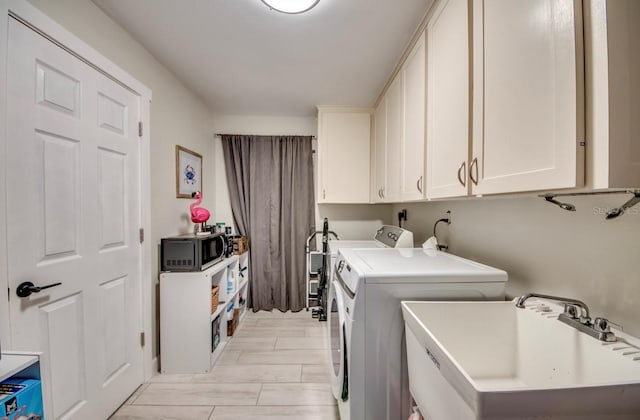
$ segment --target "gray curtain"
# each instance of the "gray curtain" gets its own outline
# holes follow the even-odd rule
[[[312,138],[308,136],[258,136],[222,135],[222,141],[227,179],[234,221],[238,234],[248,236],[251,262],[250,267],[249,305],[254,311],[275,309],[298,311],[304,308],[306,303],[306,268],[305,245],[307,237],[315,230],[315,215],[312,152]]]

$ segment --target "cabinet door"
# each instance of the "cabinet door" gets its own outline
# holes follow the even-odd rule
[[[404,109],[404,126],[402,166],[402,181],[401,200],[415,200],[424,198],[424,169],[425,123],[425,40],[424,33],[419,39],[408,57],[402,69]]]
[[[373,173],[373,189],[371,193],[372,202],[384,202],[383,196],[386,184],[385,180],[386,174],[386,160],[387,114],[386,97],[384,97],[376,109],[374,119],[374,158],[373,162],[374,166]]]
[[[470,169],[474,194],[497,193],[573,187],[583,182],[579,157],[582,153],[580,126],[582,122],[582,75],[581,0],[474,0],[474,103],[473,156]]]
[[[640,39],[640,2],[636,0],[622,0],[610,1],[601,0],[584,3],[590,10],[585,19],[585,49],[586,67],[591,76],[587,78],[587,91],[591,93],[587,98],[587,143],[589,147],[587,162],[587,182],[591,188],[612,188],[633,189],[640,185],[640,103],[637,99],[640,95],[640,49],[637,44]]]
[[[160,344],[162,351],[162,362],[161,369],[162,373],[205,373],[210,371],[211,367],[210,357],[212,336],[210,315],[211,311],[211,280],[213,268],[203,272],[165,272],[160,275],[160,320],[162,327],[160,331]],[[222,290],[220,296],[224,298],[226,291],[226,284],[219,284]],[[226,269],[222,269],[224,273],[221,277],[226,278]]]
[[[369,203],[370,153],[370,112],[351,111],[347,110],[327,111],[320,110],[318,119],[319,123],[319,152],[318,157],[320,174],[319,176],[318,203]]]
[[[403,81],[400,72],[389,87],[386,94],[387,116],[386,162],[386,188],[383,195],[384,201],[399,201],[401,196],[402,180],[402,146],[403,142],[404,118]]]
[[[470,138],[469,127],[469,52],[468,39],[469,29],[467,0],[445,0],[439,5],[427,27],[427,165],[427,198],[462,196],[467,194],[467,164]]]

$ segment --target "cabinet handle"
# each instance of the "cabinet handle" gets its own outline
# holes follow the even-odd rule
[[[421,177],[417,180],[416,186],[419,192],[422,194],[422,186],[423,176],[419,176]]]
[[[474,185],[478,185],[478,171],[477,156],[476,159],[475,157],[470,165],[469,172],[469,176]],[[475,170],[476,176],[474,179],[473,173],[473,169],[475,165]]]
[[[381,189],[382,196],[383,200],[385,198],[384,187]]]
[[[323,188],[323,199],[327,198],[326,197],[326,192]]]
[[[466,187],[466,161],[464,161],[459,168],[457,173],[458,179],[460,183],[463,187]]]
[[[381,188],[379,188],[377,192],[380,199],[381,198],[382,198]]]

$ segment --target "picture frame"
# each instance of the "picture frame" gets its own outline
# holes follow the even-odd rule
[[[198,191],[202,191],[202,176],[203,160],[201,155],[182,146],[176,145],[175,149],[176,163],[176,198],[192,198],[192,193]]]

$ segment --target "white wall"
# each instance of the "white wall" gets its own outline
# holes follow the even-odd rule
[[[175,198],[175,145],[179,144],[203,155],[203,207],[213,207],[216,186],[212,179],[213,148],[212,139],[213,129],[209,107],[191,92],[123,29],[114,22],[89,0],[29,0],[38,8],[151,89],[153,93],[151,108],[151,183],[152,231],[146,235],[153,244],[159,243],[160,238],[192,229],[188,211],[189,200]],[[153,312],[153,355],[158,353],[156,290],[155,286],[152,292]],[[158,259],[157,250],[154,246],[152,250],[152,276],[156,285],[158,272]]]
[[[330,230],[334,231],[338,235],[340,239],[353,240],[369,240],[373,239],[378,228],[384,224],[397,224],[397,220],[389,217],[391,205],[381,204],[372,205],[368,204],[319,204],[316,210],[317,230],[322,230],[324,217],[328,218]]]
[[[528,292],[536,292],[580,299],[587,303],[595,316],[603,316],[624,326],[625,331],[640,337],[640,275],[638,269],[638,259],[640,255],[640,205],[631,209],[618,219],[605,220],[604,215],[607,209],[620,206],[630,195],[613,195],[611,196],[569,197],[559,199],[574,204],[577,208],[576,212],[565,211],[536,197],[482,198],[412,204],[398,204],[393,206],[393,215],[403,208],[408,210],[407,228],[413,230],[416,243],[420,244],[432,234],[434,221],[445,216],[446,210],[452,210],[452,225],[438,224],[438,238],[449,246],[452,253],[483,263],[504,269],[508,272],[507,294],[512,297]]]
[[[342,239],[371,239],[380,225],[384,223],[388,223],[389,205],[317,205],[316,210],[316,222],[317,230],[322,230],[323,218],[328,217],[330,229],[336,232]],[[224,134],[284,135],[317,135],[317,117],[268,117],[246,116],[214,116],[215,133]],[[230,226],[233,222],[230,205],[220,138],[216,137],[215,144],[216,173],[215,177],[216,187],[216,199],[215,212],[218,219]]]

